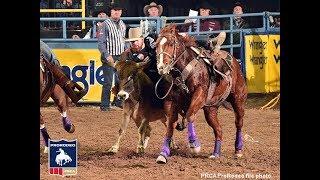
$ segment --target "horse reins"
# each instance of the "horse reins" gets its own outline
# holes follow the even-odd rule
[[[171,60],[171,62],[168,66],[169,72],[173,69],[177,69],[172,67],[179,61],[181,56],[185,54],[187,50],[185,46],[184,45],[184,50],[176,59],[176,44],[180,44],[177,40],[176,41],[177,37],[171,34],[166,34],[164,35],[158,37],[166,37],[166,35],[175,37],[174,38],[174,53],[172,57],[169,53],[168,53],[164,51],[160,52],[157,56],[160,56],[162,54],[168,55]],[[157,97],[157,98],[162,99],[166,98],[170,92],[172,88],[174,83],[172,79],[171,81],[171,84],[166,94],[162,97],[159,96],[157,92],[158,85],[160,81],[161,81],[164,76],[163,74],[157,82],[155,86],[155,93]],[[182,84],[182,88],[189,92],[188,88],[187,87],[184,82],[183,78],[181,78],[182,80],[183,81],[179,83]],[[181,73],[178,69],[178,73],[179,71],[181,76]]]

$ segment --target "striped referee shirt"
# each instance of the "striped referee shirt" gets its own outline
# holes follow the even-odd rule
[[[111,19],[108,19],[103,22],[103,24],[100,29],[99,27],[98,40],[98,48],[101,54],[102,59],[104,60],[110,55],[119,55],[124,51],[125,47],[125,43],[124,38],[125,38],[126,26],[122,20],[115,21]]]

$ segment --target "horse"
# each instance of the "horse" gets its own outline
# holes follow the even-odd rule
[[[47,100],[51,97],[56,105],[57,105],[59,111],[62,117],[63,126],[65,130],[69,133],[73,133],[75,131],[75,127],[72,123],[70,118],[67,116],[68,104],[68,98],[66,94],[62,88],[54,82],[54,79],[49,70],[46,66],[47,61],[45,61],[43,56],[40,56],[40,105],[42,105],[47,102]],[[40,111],[40,130],[45,144],[44,153],[48,153],[48,142],[50,138],[50,137],[45,126],[45,121]]]
[[[59,166],[62,166],[66,164],[67,163],[71,162],[72,160],[69,155],[66,154],[62,148],[58,148],[60,149],[56,152],[58,153],[60,153],[56,156],[55,161]],[[62,164],[62,163],[64,159],[65,162]]]
[[[117,140],[113,146],[108,150],[108,153],[113,154],[117,153],[119,149],[120,145],[120,140],[124,135],[130,120],[132,118],[138,128],[139,138],[136,152],[139,154],[143,154],[144,153],[149,141],[151,133],[151,128],[149,124],[151,122],[157,121],[161,121],[164,126],[167,127],[166,123],[167,119],[163,109],[163,104],[162,100],[157,99],[154,94],[154,85],[149,77],[144,73],[143,69],[148,66],[148,61],[144,62],[137,63],[130,60],[121,59],[116,63],[115,67],[119,75],[120,82],[119,85],[118,90],[113,89],[113,92],[117,95],[119,99],[123,100],[123,119],[120,127],[118,136]],[[172,148],[177,148],[172,141],[169,146]]]
[[[221,49],[218,54],[211,52],[207,52],[197,49],[197,45],[194,38],[188,35],[182,36],[178,29],[177,25],[172,24],[167,26],[162,29],[156,42],[157,62],[157,67],[158,73],[164,77],[169,77],[164,83],[170,84],[170,88],[164,97],[159,97],[164,99],[164,110],[169,119],[165,139],[162,146],[160,154],[155,162],[166,164],[170,154],[170,149],[168,145],[172,139],[174,124],[178,119],[178,111],[184,111],[187,122],[189,150],[194,154],[198,154],[202,148],[199,140],[196,135],[196,131],[194,127],[195,117],[196,113],[201,109],[204,111],[205,119],[209,126],[213,129],[215,137],[214,148],[213,153],[208,157],[216,159],[221,156],[222,133],[222,129],[217,116],[218,108],[225,103],[229,105],[229,110],[233,109],[235,116],[236,135],[235,146],[235,157],[238,158],[242,157],[242,150],[243,146],[241,130],[243,126],[244,106],[247,96],[247,89],[239,62],[229,53]]]

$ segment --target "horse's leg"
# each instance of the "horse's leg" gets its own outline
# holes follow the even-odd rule
[[[121,139],[124,135],[126,130],[131,117],[131,115],[134,109],[133,104],[130,103],[132,102],[125,101],[124,104],[123,109],[124,107],[123,120],[120,127],[118,137],[116,142],[108,151],[108,153],[112,153],[114,154],[118,152],[120,145],[120,141]]]
[[[45,126],[45,123],[42,115],[41,114],[40,112],[40,129],[45,145],[44,153],[48,153],[48,142],[50,138],[50,137]]]
[[[242,137],[242,131],[241,131],[243,126],[244,108],[245,102],[247,98],[247,89],[246,85],[245,80],[240,69],[240,65],[237,63],[235,59],[234,58],[233,63],[235,68],[233,68],[238,70],[234,71],[233,75],[234,83],[234,92],[229,95],[228,100],[231,104],[233,108],[235,115],[235,125],[237,130],[236,131],[235,150],[235,154],[236,158],[241,157],[242,157],[243,142]]]
[[[63,126],[66,131],[70,133],[72,133],[75,131],[75,127],[72,123],[71,120],[67,115],[68,106],[67,103],[67,99],[65,93],[62,88],[58,85],[55,85],[54,90],[53,88],[53,92],[51,96],[51,97],[54,101],[57,106],[58,106],[58,110],[60,111],[62,118]]]
[[[170,147],[169,145],[170,149],[178,149],[178,147],[175,143],[175,141],[173,137],[171,139]],[[164,124],[164,125],[166,129],[168,128],[167,123],[165,122],[167,122],[166,118],[160,121]],[[175,122],[173,126],[175,127],[178,125],[175,125],[179,123],[177,122]]]
[[[186,113],[186,118],[188,122],[187,128],[188,126],[188,132],[189,148],[192,154],[197,154],[200,152],[201,146],[200,142],[197,137],[195,132],[194,123],[196,113],[198,112],[200,108],[202,108],[204,104],[204,100],[205,96],[203,96],[204,93],[202,88],[197,88],[192,97],[190,105]]]
[[[243,123],[245,98],[246,97],[236,96],[233,94],[231,94],[228,100],[229,100],[234,110],[235,118],[236,133],[235,148],[235,157],[238,158],[242,157],[243,142],[242,137],[242,131]]]
[[[221,151],[222,133],[222,129],[217,116],[218,110],[218,108],[214,106],[209,106],[211,107],[204,107],[203,110],[204,110],[205,118],[210,127],[214,130],[215,139],[215,143],[213,153],[209,158],[219,158],[221,155]]]
[[[167,159],[170,155],[170,145],[172,141],[173,131],[175,127],[176,123],[175,123],[178,119],[177,105],[172,101],[170,101],[166,100],[164,103],[164,109],[168,118],[168,122],[167,127],[166,136],[164,140],[160,154],[156,160],[157,163],[167,163]]]

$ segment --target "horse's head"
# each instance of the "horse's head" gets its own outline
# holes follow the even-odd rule
[[[55,152],[59,153],[64,154],[64,150],[61,148],[60,147],[58,151]]]
[[[137,63],[133,61],[129,61],[121,60],[122,61],[118,61],[115,67],[119,74],[120,83],[119,84],[119,90],[117,96],[120,98],[118,99],[124,100],[128,99],[131,94],[135,89],[135,86],[138,84],[134,81],[137,81],[139,73],[140,72],[142,71],[145,66],[146,68],[146,66],[148,62],[143,62]]]
[[[179,38],[178,30],[176,26],[177,25],[169,25],[164,28],[161,31],[157,40],[157,50],[156,48],[157,56],[157,65],[158,73],[161,75],[165,74],[169,74],[170,71],[176,60],[177,56],[181,50],[184,50],[181,48],[181,44],[178,38]]]

